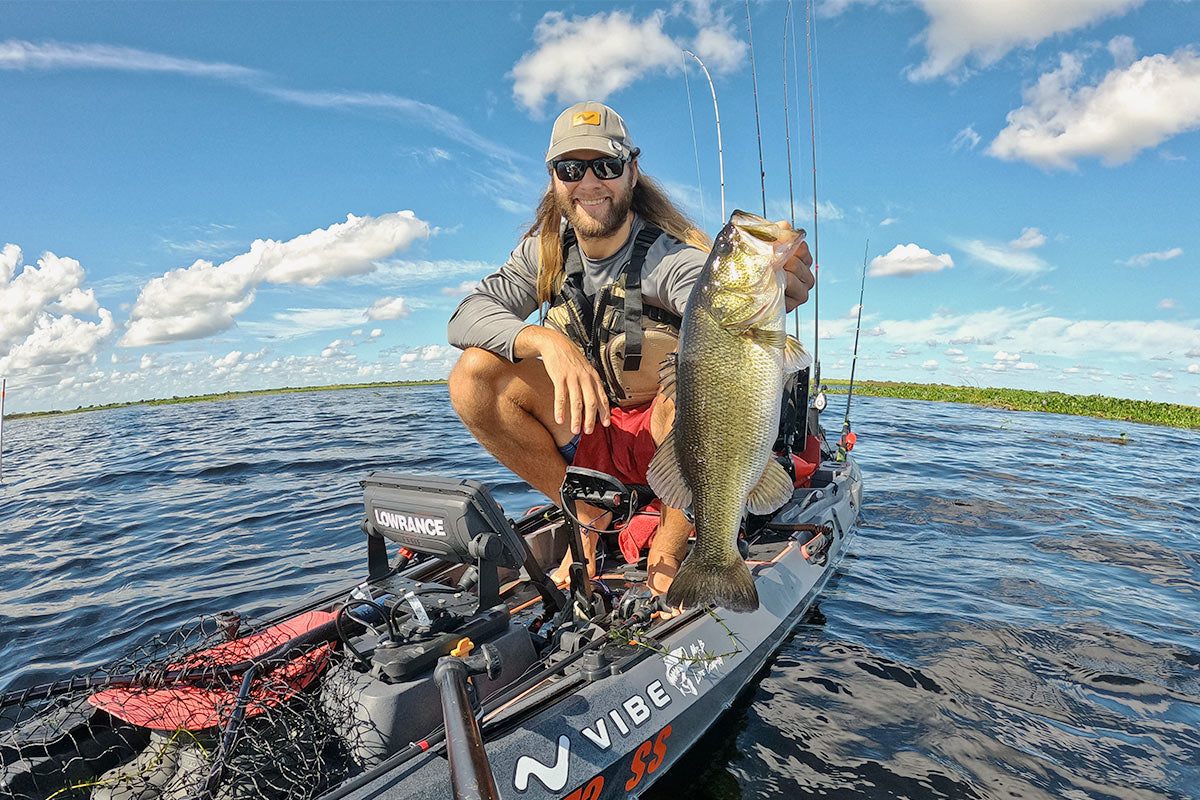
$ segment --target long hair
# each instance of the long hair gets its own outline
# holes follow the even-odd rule
[[[561,237],[562,217],[555,202],[553,178],[536,209],[534,222],[524,235],[525,239],[536,235],[539,239],[539,265],[537,281],[537,297],[539,304],[551,302],[564,280]],[[676,239],[706,252],[711,246],[711,241],[685,214],[678,210],[658,184],[640,171],[632,196],[632,210],[642,218]]]

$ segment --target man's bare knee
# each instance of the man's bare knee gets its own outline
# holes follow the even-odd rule
[[[503,370],[503,363],[512,364],[501,357],[481,348],[471,347],[464,351],[449,376],[448,385],[451,402],[459,416],[465,419],[476,416],[482,406],[494,406],[496,399],[497,379]]]

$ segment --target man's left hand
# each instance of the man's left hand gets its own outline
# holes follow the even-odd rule
[[[796,248],[789,259],[783,266],[786,275],[785,304],[788,312],[807,301],[810,291],[815,284],[815,276],[811,269],[813,259],[807,241],[802,241]],[[789,230],[792,226],[786,221],[778,221],[778,226]]]

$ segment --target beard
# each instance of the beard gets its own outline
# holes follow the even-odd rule
[[[604,238],[617,232],[625,221],[633,203],[633,188],[621,179],[622,188],[611,194],[607,212],[598,218],[593,217],[576,206],[570,192],[561,184],[554,187],[554,197],[558,209],[575,231],[577,236],[584,239],[595,238]]]

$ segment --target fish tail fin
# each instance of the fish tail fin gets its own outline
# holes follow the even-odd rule
[[[667,593],[667,602],[670,606],[689,608],[701,607],[710,603],[737,612],[750,612],[759,609],[759,600],[753,578],[747,565],[734,550],[730,559],[719,561],[705,561],[690,556],[684,560]]]

